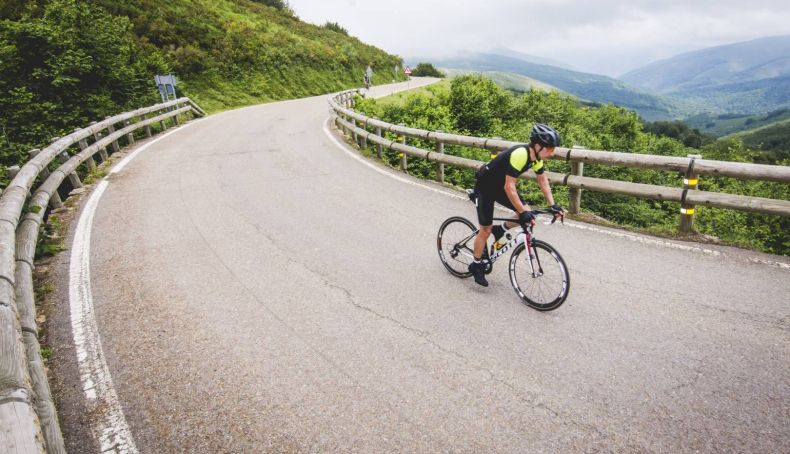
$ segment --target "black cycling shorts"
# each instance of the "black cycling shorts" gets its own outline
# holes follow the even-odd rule
[[[493,224],[494,204],[495,202],[511,210],[516,211],[506,194],[503,187],[496,188],[480,184],[480,180],[477,180],[475,186],[477,212],[479,225],[486,226]],[[524,199],[519,196],[523,204],[525,203]]]

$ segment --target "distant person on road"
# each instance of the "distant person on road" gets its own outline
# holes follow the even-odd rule
[[[564,215],[564,210],[555,203],[548,178],[544,173],[544,165],[543,160],[552,156],[556,147],[560,145],[560,135],[556,130],[544,124],[535,124],[532,130],[529,144],[516,145],[500,153],[477,171],[474,194],[479,224],[479,231],[474,244],[474,260],[469,266],[469,270],[472,274],[476,283],[482,286],[489,286],[485,276],[486,264],[482,262],[487,239],[493,231],[496,240],[502,237],[505,231],[519,225],[534,224],[534,217],[529,206],[519,195],[516,188],[517,177],[531,168],[537,175],[537,182],[552,211],[558,215]],[[518,217],[512,219],[518,223],[509,221],[497,226],[492,226],[495,201],[500,204],[516,212]]]

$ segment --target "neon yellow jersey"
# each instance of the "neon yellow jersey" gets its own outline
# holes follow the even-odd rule
[[[541,174],[545,171],[544,160],[531,161],[526,143],[509,148],[501,152],[486,165],[488,169],[480,179],[483,183],[504,184],[506,174],[515,178],[531,168],[537,174]]]

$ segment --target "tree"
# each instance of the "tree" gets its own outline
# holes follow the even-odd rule
[[[507,111],[510,99],[510,95],[490,79],[480,75],[465,75],[452,80],[451,84],[450,105],[450,110],[455,122],[456,127],[461,130],[466,130],[475,134],[484,134],[489,131],[494,120],[500,117],[502,113]]]
[[[412,76],[419,77],[438,77],[442,78],[447,76],[441,72],[434,67],[431,63],[418,63],[418,64],[412,73]]]

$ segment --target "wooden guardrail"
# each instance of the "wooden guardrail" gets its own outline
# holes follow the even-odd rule
[[[134,132],[143,128],[147,137],[152,137],[151,125],[158,124],[163,131],[167,129],[167,119],[178,125],[180,115],[206,116],[205,112],[187,97],[107,118],[86,128],[76,130],[66,137],[53,139],[52,144],[42,150],[31,150],[31,159],[21,169],[10,168],[11,181],[0,197],[0,453],[28,453],[37,452],[64,453],[65,449],[40,352],[35,312],[32,272],[38,235],[48,207],[59,208],[63,204],[57,190],[67,178],[72,189],[83,186],[76,171],[85,162],[90,170],[96,169],[96,158],[103,162],[108,159],[107,146],[115,152],[120,150],[119,140],[125,140],[128,145],[134,143]],[[48,166],[58,157],[62,164],[51,173]],[[72,155],[67,151],[76,143],[81,151]],[[40,184],[28,202],[28,197],[37,180]]]
[[[680,231],[689,232],[692,226],[695,207],[700,206],[723,208],[790,217],[790,201],[703,191],[697,189],[700,175],[713,175],[790,184],[790,167],[708,160],[703,159],[698,154],[685,157],[665,156],[558,147],[553,158],[571,162],[571,174],[547,172],[551,184],[570,186],[570,212],[579,212],[581,189],[625,195],[656,200],[677,202],[681,204]],[[494,154],[519,143],[495,138],[473,137],[419,129],[396,125],[366,116],[353,110],[355,90],[340,93],[330,99],[330,106],[336,115],[335,120],[337,126],[351,133],[360,146],[366,146],[368,140],[377,144],[377,154],[381,158],[381,146],[402,153],[401,169],[405,171],[405,155],[413,156],[437,162],[437,180],[443,182],[444,178],[442,165],[446,164],[462,168],[477,169],[483,162],[444,154],[444,145],[449,144],[490,150]],[[677,188],[612,180],[583,177],[584,163],[633,167],[683,173],[683,187]],[[406,136],[437,143],[436,150],[426,150],[406,145]],[[392,132],[402,140],[389,140],[383,137],[383,132]],[[521,177],[535,179],[534,175],[526,174]],[[367,128],[375,128],[373,133]]]

